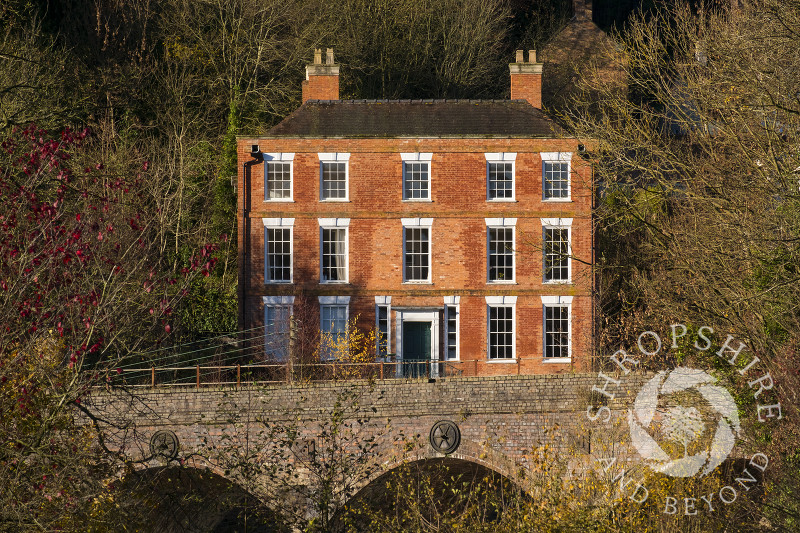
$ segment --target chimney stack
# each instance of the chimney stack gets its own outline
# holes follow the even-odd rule
[[[574,15],[577,20],[584,21],[593,21],[593,4],[592,0],[573,0],[573,9]]]
[[[524,50],[516,50],[516,62],[509,64],[511,81],[511,99],[522,99],[526,100],[534,107],[541,109],[542,105],[542,70],[543,64],[537,62],[536,54],[536,50],[529,50],[528,62],[524,62]]]
[[[309,100],[339,100],[339,65],[334,63],[333,49],[328,48],[326,52],[326,63],[322,64],[322,53],[321,49],[315,49],[313,63],[306,66],[306,78],[302,84],[302,102],[304,103]]]

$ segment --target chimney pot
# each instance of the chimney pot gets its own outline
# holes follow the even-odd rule
[[[573,6],[574,16],[579,20],[592,20],[593,4],[592,0],[573,0]]]
[[[313,63],[306,66],[306,78],[302,84],[302,101],[305,102],[309,100],[339,100],[339,65],[334,64],[333,48],[326,49],[326,64],[322,64],[322,49],[314,49],[314,58]]]
[[[517,50],[516,53],[516,63],[524,63],[524,61],[523,50]]]
[[[536,54],[536,50],[529,50],[529,63],[536,63],[537,61]]]

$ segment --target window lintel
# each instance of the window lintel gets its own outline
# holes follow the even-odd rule
[[[572,225],[573,219],[571,218],[544,218],[540,220],[543,227],[569,227]]]
[[[290,162],[294,160],[295,153],[262,153],[265,162]]]
[[[318,222],[320,227],[327,228],[336,227],[340,227],[344,228],[349,227],[350,222],[350,218],[318,218]]]
[[[517,300],[517,296],[499,295],[501,296],[485,296],[485,300],[487,305],[515,305]]]
[[[318,299],[320,305],[349,305],[350,300],[351,296],[319,296]]]
[[[295,296],[262,296],[262,301],[264,305],[271,306],[279,306],[294,305]]]
[[[432,153],[423,153],[416,152],[412,153],[400,153],[402,161],[407,162],[423,162],[432,160]]]
[[[432,226],[433,218],[402,218],[401,220],[403,227],[426,227],[430,228]]]
[[[543,161],[550,161],[567,162],[571,161],[572,157],[572,152],[540,152],[540,156]]]
[[[293,218],[262,218],[262,222],[265,227],[293,227],[295,219]]]
[[[318,153],[318,157],[321,162],[345,162],[349,161],[351,153]]]
[[[485,218],[485,225],[492,227],[511,227],[516,226],[517,218]]]
[[[543,305],[567,305],[572,303],[573,296],[541,296],[541,301]]]
[[[487,162],[515,162],[517,155],[517,153],[506,153],[502,152],[500,153],[484,153]]]

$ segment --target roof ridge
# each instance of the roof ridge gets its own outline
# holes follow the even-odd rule
[[[309,99],[304,103],[321,104],[374,104],[391,103],[414,104],[430,104],[453,103],[528,103],[527,100],[521,99],[347,99],[331,100]]]

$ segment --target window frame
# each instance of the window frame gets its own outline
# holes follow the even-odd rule
[[[444,296],[443,325],[443,361],[460,361],[460,296]],[[448,358],[449,342],[449,332],[450,334],[448,311],[450,309],[454,310],[455,316],[455,327],[453,332],[455,336],[455,358]]]
[[[319,202],[349,202],[349,167],[350,153],[318,153],[319,163]],[[324,172],[324,165],[330,163],[343,163],[345,170],[345,193],[343,198],[324,198],[325,187]]]
[[[319,232],[319,276],[320,284],[345,284],[349,283],[349,230],[350,218],[318,218]],[[344,230],[344,266],[345,274],[343,280],[326,280],[324,276],[324,230],[332,230],[330,229]]]
[[[542,308],[542,359],[544,363],[572,363],[572,358],[573,332],[572,321],[573,317],[572,310],[572,296],[541,296]],[[547,357],[547,337],[548,333],[547,326],[547,308],[567,308],[567,349],[568,357]]]
[[[400,220],[403,228],[402,239],[402,284],[432,284],[432,226],[433,218],[404,218]],[[428,235],[427,265],[428,275],[426,279],[407,279],[406,274],[407,242],[407,229],[427,229]]]
[[[320,335],[324,332],[330,332],[324,328],[323,315],[323,310],[327,308],[345,308],[344,319],[344,335],[348,335],[349,314],[350,296],[319,296],[318,299],[319,305],[320,331]],[[327,361],[333,360],[335,358],[328,356],[324,356],[324,350],[321,345],[320,350],[320,359]]]
[[[266,203],[294,202],[293,193],[293,187],[294,183],[293,174],[293,162],[295,153],[262,153],[263,161],[263,167],[264,174],[263,179],[264,197],[263,201]],[[289,165],[289,179],[290,183],[289,190],[289,198],[269,198],[269,167],[270,163],[275,164],[277,163]]]
[[[542,283],[550,285],[565,284],[572,284],[572,255],[573,251],[572,244],[572,218],[557,218],[555,219],[541,219],[542,229]],[[567,229],[567,254],[566,258],[567,264],[567,279],[563,280],[558,280],[548,279],[547,270],[548,270],[547,261],[548,252],[546,235],[548,229]]]
[[[517,296],[486,296],[486,330],[487,334],[486,341],[486,358],[488,363],[517,363],[517,315],[516,310]],[[492,329],[491,308],[511,308],[511,348],[512,356],[509,358],[492,358]]]
[[[517,153],[512,153],[485,153],[486,165],[486,202],[516,202],[516,162]],[[511,197],[500,198],[491,196],[491,165],[502,164],[507,164],[510,163],[512,176],[511,185]]]
[[[286,334],[291,332],[291,318],[293,315],[294,296],[262,296],[264,331],[264,344],[265,354],[268,350],[268,344],[270,336],[267,318],[268,309],[284,309],[288,311],[287,316],[289,320],[286,331],[278,331],[272,332]],[[280,361],[286,361],[291,355],[289,341],[289,336],[286,337],[285,355],[275,358]]]
[[[402,169],[401,197],[403,202],[432,202],[432,153],[423,153],[416,152],[412,153],[401,153]],[[407,164],[425,164],[427,168],[427,198],[410,198],[406,196],[407,173]]]
[[[540,155],[542,162],[542,202],[571,202],[572,198],[571,194],[572,188],[572,170],[571,166],[572,152],[541,152]],[[567,188],[565,197],[547,197],[547,178],[546,180],[547,165],[555,163],[566,163],[567,167]]]
[[[516,284],[516,228],[517,218],[485,218],[486,232],[486,283],[494,285],[497,284]],[[511,269],[512,273],[511,279],[504,280],[498,279],[494,281],[491,277],[491,260],[492,256],[491,251],[491,229],[511,229],[512,235],[512,249],[511,253],[512,263]]]
[[[380,337],[377,339],[376,346],[376,357],[388,357],[391,352],[391,345],[391,296],[375,296],[375,318],[376,332],[380,335],[382,335],[380,323],[380,308],[386,308],[386,323],[385,346],[385,353],[381,353]]]
[[[262,222],[264,226],[264,284],[289,284],[293,283],[294,263],[294,250],[293,246],[294,234],[293,230],[295,218],[262,218]],[[274,230],[277,229],[289,229],[289,280],[271,280],[269,274],[270,270],[269,255],[269,230]]]

